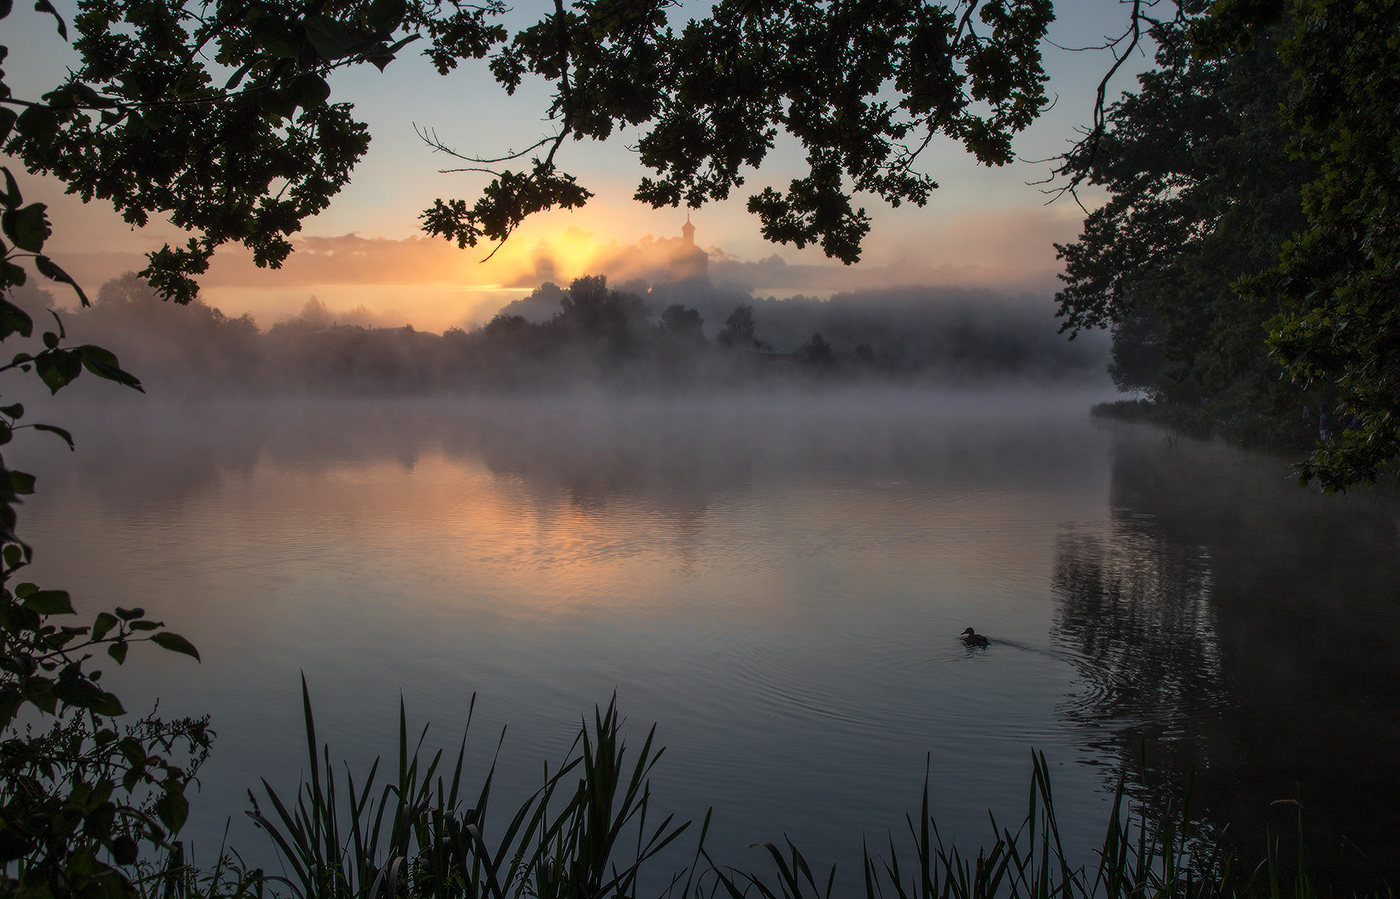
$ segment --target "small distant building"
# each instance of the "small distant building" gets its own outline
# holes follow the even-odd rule
[[[674,283],[705,279],[708,275],[708,254],[696,245],[694,239],[695,228],[688,216],[682,230],[682,245],[670,255],[670,280]]]

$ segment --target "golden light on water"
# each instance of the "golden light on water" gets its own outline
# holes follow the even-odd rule
[[[933,496],[902,482],[856,493],[833,484],[820,491],[706,489],[636,480],[588,466],[521,473],[511,452],[461,455],[444,446],[399,458],[381,456],[332,462],[265,459],[244,473],[225,473],[221,487],[193,496],[160,514],[175,539],[145,548],[146,562],[192,595],[220,595],[232,581],[245,583],[236,601],[199,603],[177,610],[182,631],[208,653],[227,654],[276,635],[287,613],[274,597],[299,595],[297,615],[334,623],[348,614],[388,615],[429,629],[471,622],[497,629],[610,626],[621,621],[697,619],[722,614],[785,629],[826,613],[810,596],[833,589],[859,603],[880,592],[882,581],[929,580],[949,595],[923,597],[932,609],[1005,580],[1005,559],[1034,545],[1049,558],[1056,528],[1047,520],[1014,521],[1016,509],[1064,509],[1064,498],[1038,498],[1019,490],[979,492],[976,504],[961,490]],[[840,521],[840,539],[813,556],[805,521]],[[886,559],[886,566],[850,582],[846,557],[873,553]],[[123,569],[130,557],[113,546],[109,567]],[[176,610],[152,609],[153,613],[176,618]],[[775,556],[802,562],[776,565]]]

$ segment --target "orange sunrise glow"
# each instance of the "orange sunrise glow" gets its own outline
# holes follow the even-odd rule
[[[221,248],[201,284],[203,300],[234,317],[249,311],[263,328],[298,312],[313,295],[335,313],[362,308],[381,326],[411,325],[420,330],[468,329],[485,323],[503,307],[549,280],[563,287],[581,275],[604,274],[614,283],[664,281],[686,217],[684,210],[649,210],[630,203],[597,198],[581,211],[545,213],[526,221],[504,245],[458,248],[450,242],[406,231],[407,236],[297,234],[293,239],[295,250],[280,270],[259,269],[242,247]],[[1078,209],[1064,204],[1029,208],[885,211],[886,224],[874,230],[861,263],[850,267],[825,258],[816,247],[799,250],[752,241],[751,221],[721,206],[693,213],[697,245],[709,252],[711,280],[752,290],[755,296],[817,295],[894,286],[980,286],[1003,292],[1053,293],[1060,268],[1052,243],[1073,240],[1080,224]],[[107,209],[62,195],[50,198],[55,225],[54,253],[82,284],[95,285],[145,265],[143,253],[183,236],[166,224],[133,231]]]

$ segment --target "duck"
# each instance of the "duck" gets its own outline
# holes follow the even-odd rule
[[[989,646],[989,641],[987,637],[975,633],[974,628],[968,627],[962,634],[961,639],[964,644],[969,647],[985,647]]]

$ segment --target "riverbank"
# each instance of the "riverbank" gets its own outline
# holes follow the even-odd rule
[[[1093,417],[1154,424],[1167,429],[1171,434],[1202,439],[1217,437],[1243,449],[1295,454],[1305,452],[1317,438],[1316,421],[1308,418],[1308,409],[1302,409],[1297,416],[1283,418],[1250,411],[1213,409],[1208,403],[1192,406],[1138,398],[1117,400],[1095,404],[1090,411]]]

